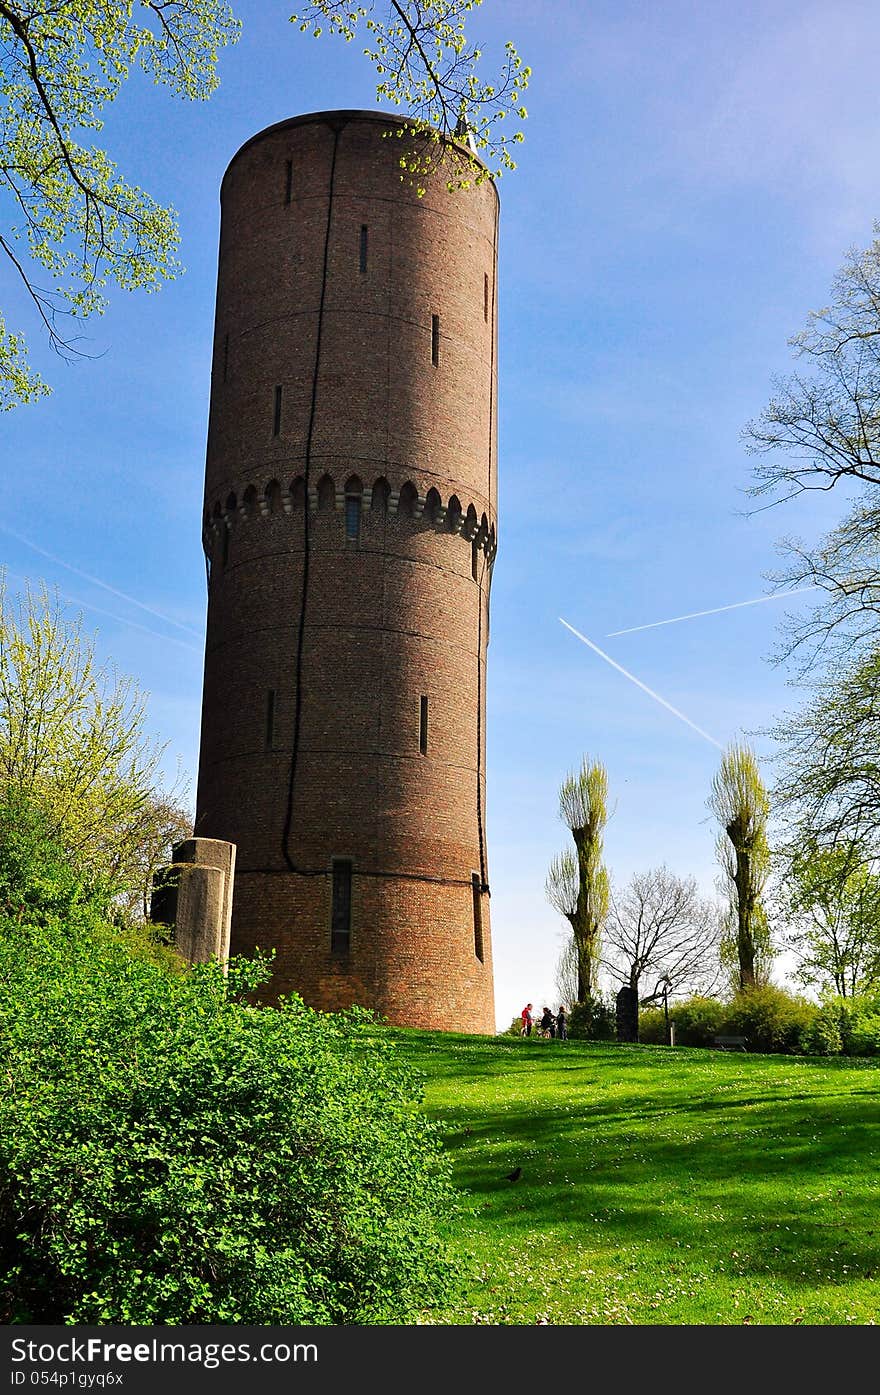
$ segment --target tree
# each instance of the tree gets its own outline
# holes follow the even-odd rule
[[[557,960],[555,975],[555,986],[559,1002],[566,1005],[575,1003],[578,999],[578,949],[572,934],[566,938]]]
[[[577,995],[580,1002],[596,993],[601,933],[608,909],[609,897],[609,878],[602,862],[602,835],[607,818],[607,773],[604,766],[585,757],[579,772],[567,776],[560,789],[560,815],[571,832],[576,852],[565,851],[551,863],[546,884],[546,893],[553,907],[569,921],[578,953]]]
[[[351,5],[335,0],[317,0],[290,17],[304,31],[320,37],[324,27],[351,42],[362,20],[370,41],[364,51],[378,72],[377,98],[405,108],[410,119],[388,133],[405,140],[400,160],[403,176],[414,181],[423,194],[422,178],[438,163],[443,162],[449,189],[464,188],[516,168],[512,148],[524,139],[522,131],[509,132],[499,126],[510,115],[522,120],[528,115],[522,101],[531,73],[508,41],[501,73],[494,83],[483,83],[475,72],[482,53],[465,35],[464,17],[477,8],[483,0],[391,0],[387,20],[376,19],[376,3]]]
[[[722,920],[715,904],[699,895],[695,878],[680,878],[663,866],[634,876],[619,894],[613,894],[605,931],[605,964],[614,977],[637,994],[641,1007],[653,1006],[681,992],[710,994],[720,976],[719,947]]]
[[[775,579],[782,585],[817,585],[825,592],[818,607],[806,618],[790,625],[780,657],[796,656],[806,671],[821,657],[832,658],[875,640],[880,612],[880,503],[876,488],[880,481],[880,239],[878,235],[865,251],[851,250],[833,285],[831,304],[810,314],[806,328],[789,342],[805,368],[775,382],[775,393],[762,414],[744,429],[748,449],[762,458],[755,471],[754,495],[777,503],[808,490],[826,491],[855,482],[862,489],[840,523],[813,548],[789,539],[782,544],[789,556],[789,567]]]
[[[880,877],[872,869],[863,849],[855,842],[824,849],[806,837],[791,851],[781,887],[781,905],[791,928],[786,941],[799,960],[797,975],[803,985],[831,991],[843,997],[854,997],[880,984]]]
[[[774,791],[776,801],[796,832],[796,841],[808,840],[821,849],[857,844],[872,858],[880,852],[880,652],[876,649],[864,658],[859,657],[813,684],[810,700],[797,712],[786,715],[771,732],[778,744],[776,762],[779,772]]]
[[[179,843],[193,834],[193,814],[177,797],[159,789],[145,803],[133,823],[126,840],[127,855],[125,881],[128,889],[120,896],[120,901],[129,914],[142,916],[146,921],[149,917],[153,875],[159,867],[169,862],[173,848]]]
[[[103,109],[115,100],[134,63],[176,94],[192,99],[208,97],[217,85],[216,66],[219,48],[238,38],[238,24],[225,0],[140,0],[135,21],[133,1],[69,0],[63,4],[27,4],[0,0],[0,117],[3,129],[0,182],[8,212],[0,229],[0,251],[23,284],[53,348],[65,358],[79,354],[76,337],[58,327],[59,314],[79,320],[104,310],[103,288],[110,279],[124,289],[153,289],[179,269],[173,255],[178,239],[175,214],[123,179],[106,152],[91,144],[79,144],[82,134],[101,130]],[[29,366],[23,336],[10,330],[0,316],[0,408],[36,399],[50,389]],[[39,283],[42,274],[52,283],[48,288]]]
[[[758,968],[761,960],[770,956],[770,936],[762,896],[769,872],[770,856],[766,830],[769,811],[769,800],[754,754],[746,745],[732,744],[724,754],[720,767],[713,780],[709,808],[721,825],[717,846],[735,928],[733,933],[740,989],[754,987],[759,980]]]
[[[84,634],[81,619],[66,620],[61,603],[43,588],[35,594],[28,590],[15,602],[10,600],[0,577],[0,795],[28,800],[43,815],[48,835],[57,839],[78,867],[109,883],[119,895],[141,897],[151,846],[164,855],[163,829],[169,829],[169,805],[176,805],[176,791],[162,792],[157,770],[164,749],[144,736],[145,698],[130,679],[120,677],[96,661],[94,637]]]

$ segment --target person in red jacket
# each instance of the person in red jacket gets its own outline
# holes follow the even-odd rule
[[[526,1036],[531,1035],[533,1023],[532,1008],[532,1003],[528,1003],[522,1011],[521,1018],[522,1022],[521,1035]]]

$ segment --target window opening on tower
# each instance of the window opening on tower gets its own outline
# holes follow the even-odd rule
[[[489,314],[489,278],[488,273],[484,273],[484,319],[488,324]]]
[[[472,873],[471,881],[472,889],[473,917],[474,951],[477,958],[483,963],[484,954],[482,924],[481,881],[479,874]]]
[[[439,315],[432,315],[431,348],[431,354],[432,364],[436,367],[439,363],[440,333],[440,319]]]
[[[282,398],[282,386],[276,385],[274,392],[273,436],[280,436],[281,426]]]
[[[331,941],[331,951],[337,953],[346,953],[350,946],[351,919],[352,861],[348,859],[334,859],[332,863]]]
[[[420,698],[419,731],[419,749],[421,754],[426,754],[428,747],[428,697],[423,694]]]
[[[367,269],[368,235],[368,225],[361,225],[360,229],[359,252],[359,269],[361,273],[366,273]]]
[[[357,495],[347,495],[345,501],[345,537],[347,542],[357,542],[359,537],[361,513],[361,498]]]
[[[288,159],[285,165],[285,194],[284,201],[285,205],[291,204],[292,190],[292,160]]]

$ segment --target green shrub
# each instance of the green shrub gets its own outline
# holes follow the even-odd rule
[[[821,1005],[813,1021],[807,1028],[802,1037],[802,1048],[807,1054],[820,1055],[828,1055],[839,1054],[843,1048],[843,1036],[842,1025],[845,1015],[840,1006],[841,1000],[836,998],[828,1000]]]
[[[0,917],[0,1277],[0,1322],[46,1324],[325,1324],[397,1322],[440,1296],[449,1277],[436,1226],[454,1201],[436,1130],[420,1113],[418,1085],[396,1059],[389,1037],[363,1012],[320,1015],[293,998],[277,1011],[234,1002],[220,968],[205,965],[175,976],[121,944],[113,929],[83,915],[62,919],[45,912],[40,923]],[[254,976],[233,967],[231,981],[247,988]]]
[[[711,1046],[715,1035],[721,1033],[725,1010],[724,1005],[717,1000],[699,996],[695,996],[669,1006],[669,1017],[675,1028],[675,1045]],[[647,1044],[666,1044],[668,1040],[666,1017],[662,1009],[653,1007],[640,1010],[639,1019],[639,1037],[641,1042]]]
[[[616,1040],[616,1015],[614,1003],[608,999],[600,996],[594,996],[572,1006],[568,1020],[568,1036],[573,1039],[594,1040]]]
[[[849,1019],[847,1038],[848,1053],[852,1055],[864,1056],[880,1054],[880,1013],[858,1010]]]
[[[701,996],[695,996],[675,1004],[669,1011],[675,1023],[676,1045],[703,1046],[712,1046],[715,1035],[722,1034],[726,1008],[718,1000]]]
[[[639,1041],[645,1044],[666,1044],[667,1038],[665,1015],[662,1010],[654,1007],[639,1010]]]
[[[801,1051],[820,1012],[817,1005],[774,986],[768,985],[739,991],[725,1011],[722,1032],[746,1036],[751,1051],[797,1053]]]

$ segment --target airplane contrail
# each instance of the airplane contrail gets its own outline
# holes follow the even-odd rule
[[[620,665],[590,640],[561,617],[560,621],[566,628],[616,670],[648,695],[705,739],[721,751],[725,747],[665,699]]]
[[[82,608],[111,619],[123,625],[152,635],[167,643],[174,644],[198,654],[202,653],[200,646],[191,644],[184,640],[164,634],[159,631],[125,617],[118,615],[57,590],[58,597],[66,603],[81,606]],[[30,579],[22,574],[5,568],[5,575],[16,578],[30,585]]]
[[[720,613],[738,608],[749,606],[825,588],[815,585],[772,594],[753,599],[687,614],[651,623],[623,629],[610,633],[605,637],[615,637],[675,623],[682,621]]]
[[[5,525],[0,524],[0,530],[49,560],[123,600],[175,627],[200,639],[204,637],[201,632],[149,606],[130,595],[117,589],[100,579],[67,562],[41,547]]]

